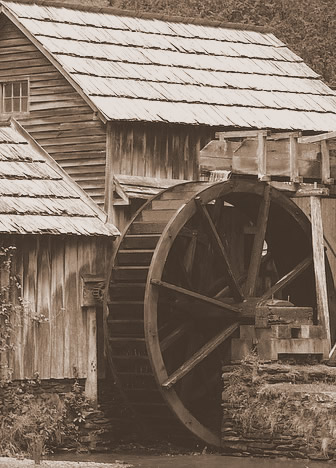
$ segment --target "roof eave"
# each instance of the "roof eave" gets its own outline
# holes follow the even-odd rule
[[[107,216],[105,212],[96,204],[92,198],[87,195],[85,191],[81,189],[73,179],[66,173],[62,167],[58,165],[54,159],[46,152],[26,130],[12,117],[11,122],[16,131],[22,135],[33,147],[47,162],[54,170],[62,174],[63,179],[66,180],[67,184],[83,199],[84,198],[88,206],[94,211],[97,216],[97,218],[105,224],[107,220]]]

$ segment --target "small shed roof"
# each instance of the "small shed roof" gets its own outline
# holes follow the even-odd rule
[[[299,129],[313,131],[327,131],[336,129],[336,93],[323,83],[318,75],[271,33],[220,25],[203,25],[193,21],[180,22],[144,17],[135,17],[109,9],[99,9],[70,6],[53,5],[47,1],[27,3],[23,0],[16,2],[4,0],[0,2],[3,11],[53,62],[77,88],[104,120],[160,122],[248,128]]]
[[[115,190],[114,205],[126,205],[130,203],[130,199],[148,199],[162,191],[173,186],[187,181],[180,179],[163,179],[150,177],[122,175],[123,174],[115,174],[113,180]]]
[[[120,234],[113,224],[105,224],[106,216],[75,182],[67,176],[54,160],[44,152],[30,136],[14,121],[0,124],[0,233],[19,234],[57,234],[95,236],[116,236]]]

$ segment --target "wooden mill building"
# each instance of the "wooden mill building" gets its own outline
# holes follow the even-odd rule
[[[143,14],[137,17],[109,8],[96,9],[77,5],[64,7],[56,2],[2,1],[0,41],[1,60],[0,79],[2,86],[2,113],[15,115],[24,128],[111,217],[114,204],[122,202],[115,189],[114,176],[123,175],[167,179],[198,180],[200,175],[199,149],[215,136],[215,130],[261,128],[317,132],[335,130],[336,96],[302,60],[271,33],[252,28],[196,21],[183,22]],[[129,207],[116,208],[115,222],[122,227],[128,217]],[[16,108],[10,107],[15,92],[21,95]],[[17,85],[11,91],[10,82]],[[138,205],[131,194],[134,207]],[[148,185],[159,184],[154,180]]]
[[[175,419],[207,443],[219,445],[215,414],[219,415],[220,362],[235,355],[229,339],[241,340],[239,349],[258,344],[257,332],[267,338],[263,352],[275,359],[282,354],[312,354],[326,358],[335,340],[335,292],[333,281],[336,277],[335,198],[336,93],[292,51],[269,31],[251,27],[130,13],[106,8],[94,8],[43,1],[0,1],[0,116],[14,116],[26,130],[124,234],[114,253],[107,283],[109,312],[106,341],[115,379],[135,412],[156,429],[175,433]],[[279,318],[275,330],[269,322],[269,314]],[[325,262],[323,245],[328,248]]]
[[[105,272],[106,257],[118,232],[113,225],[106,223],[106,216],[100,209],[85,193],[31,137],[16,121],[0,125],[0,163],[1,167],[0,190],[0,227],[2,248],[14,248],[10,272],[1,271],[1,299],[2,309],[9,300],[15,307],[12,316],[13,332],[10,345],[14,345],[14,351],[9,354],[8,359],[1,355],[1,370],[5,378],[8,367],[13,380],[31,378],[37,375],[43,380],[80,378],[86,380],[90,372],[90,356],[88,352],[92,333],[90,311],[82,308],[81,285],[82,277],[88,274],[94,275]],[[17,277],[18,286],[7,291],[9,277]]]

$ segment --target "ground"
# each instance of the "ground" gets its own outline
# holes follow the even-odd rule
[[[31,466],[38,466],[42,468],[129,468],[133,466],[125,462],[119,461],[115,461],[115,463],[100,463],[90,462],[60,461],[48,460],[42,461],[40,465],[36,465],[33,460],[24,459],[20,460],[12,458],[0,457],[0,467],[7,468],[28,468]]]

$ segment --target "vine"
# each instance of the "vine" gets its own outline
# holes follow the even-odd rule
[[[23,319],[28,317],[31,325],[35,324],[39,325],[49,321],[46,316],[33,311],[22,299],[21,280],[15,273],[16,257],[16,248],[12,246],[7,247],[3,246],[0,249],[0,456],[6,456],[22,454],[30,454],[38,463],[43,452],[51,452],[63,446],[78,448],[80,444],[80,427],[85,421],[85,413],[90,407],[76,378],[71,391],[61,397],[55,393],[43,394],[43,387],[37,371],[33,379],[26,379],[22,381],[12,381],[13,370],[12,365],[15,348],[16,333]]]

